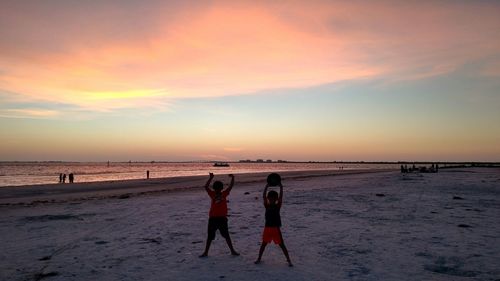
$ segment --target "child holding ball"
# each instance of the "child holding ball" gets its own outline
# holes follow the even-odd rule
[[[263,233],[261,245],[258,258],[255,262],[256,264],[260,263],[264,251],[268,243],[274,242],[281,248],[287,260],[289,267],[293,266],[291,261],[280,230],[281,225],[280,210],[282,204],[283,194],[283,187],[281,183],[281,177],[275,173],[271,173],[267,179],[267,184],[263,192],[263,202],[266,210],[265,215],[265,227]],[[272,190],[267,192],[269,186],[279,186],[280,190],[279,194],[275,191]]]

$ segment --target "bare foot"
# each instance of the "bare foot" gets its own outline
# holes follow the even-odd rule
[[[261,261],[259,260],[257,260],[253,263],[258,264],[260,264]]]
[[[235,256],[239,256],[240,254],[238,252],[234,251],[230,253],[232,254],[231,255]]]
[[[288,263],[289,267],[293,267],[293,263],[292,265],[291,261],[288,261]]]
[[[201,254],[199,257],[201,258],[206,257],[209,255],[206,253]]]

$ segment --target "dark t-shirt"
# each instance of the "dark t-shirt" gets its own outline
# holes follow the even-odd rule
[[[265,221],[265,226],[268,227],[281,227],[280,208],[280,206],[275,204],[273,205],[269,204],[266,206]]]

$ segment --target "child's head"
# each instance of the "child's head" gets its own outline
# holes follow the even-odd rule
[[[222,191],[223,187],[223,183],[220,181],[215,181],[213,184],[213,189],[217,192],[218,192]]]
[[[272,190],[270,191],[269,191],[267,195],[267,199],[268,199],[270,203],[276,203],[277,199],[278,201],[278,197],[279,197],[277,192],[273,190]]]

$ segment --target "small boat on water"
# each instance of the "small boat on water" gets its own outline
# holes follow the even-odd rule
[[[225,162],[216,162],[212,165],[215,167],[228,167],[230,166],[229,163]]]

